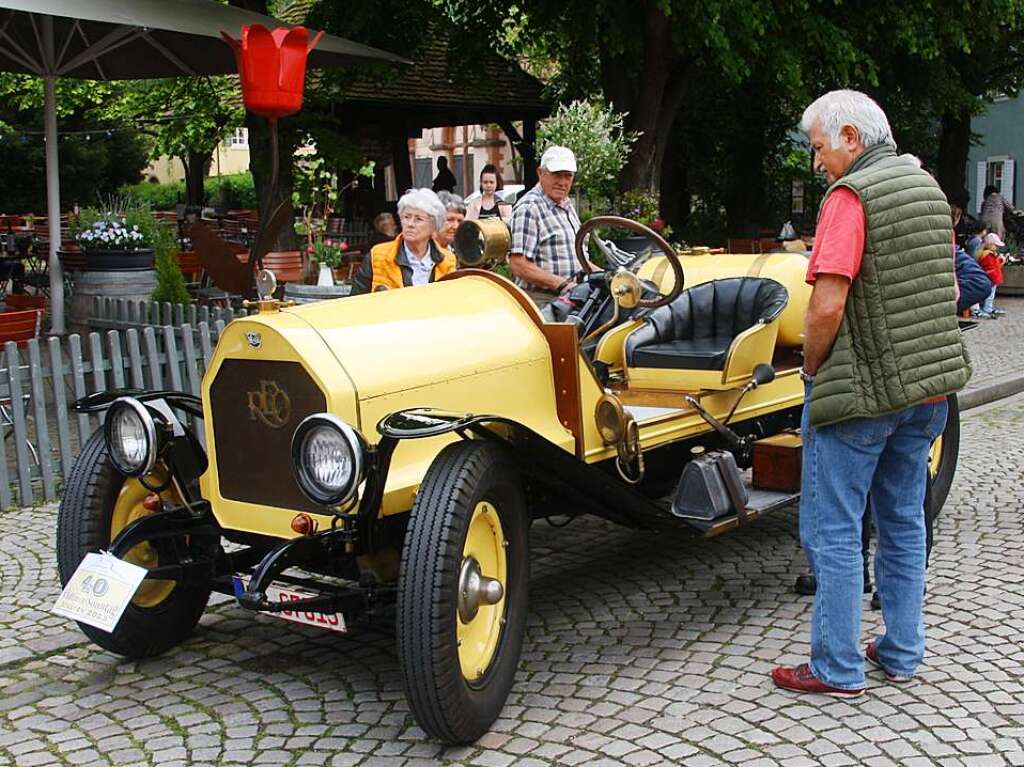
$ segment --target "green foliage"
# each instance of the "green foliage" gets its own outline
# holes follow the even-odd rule
[[[153,301],[187,304],[191,301],[187,288],[184,277],[178,265],[176,255],[176,248],[159,248],[155,260],[155,265],[157,284],[151,296]]]
[[[244,173],[210,177],[206,179],[205,188],[207,201],[211,204],[229,209],[254,209],[259,206],[251,173]],[[149,205],[152,210],[173,210],[177,204],[186,202],[185,182],[173,182],[162,184],[143,182],[122,187],[121,192]]]
[[[66,211],[74,202],[87,203],[96,199],[97,194],[110,194],[124,184],[136,181],[146,162],[146,145],[133,126],[104,122],[97,112],[98,106],[113,92],[110,84],[73,81],[57,81],[59,173],[62,206]],[[46,209],[46,182],[42,79],[23,75],[0,74],[0,167],[4,168],[4,181],[0,188],[0,211],[44,213]]]
[[[292,203],[301,213],[302,223],[296,226],[296,233],[306,238],[306,252],[318,263],[334,267],[340,266],[345,252],[349,247],[346,241],[334,239],[326,235],[326,222],[331,216],[341,192],[356,183],[359,177],[373,178],[375,163],[371,161],[358,170],[356,177],[348,184],[339,188],[337,174],[329,170],[323,157],[315,155],[303,159],[295,170],[293,177]]]
[[[231,76],[214,77],[201,76],[129,82],[122,85],[118,98],[109,100],[104,111],[107,119],[141,123],[146,134],[151,138],[150,157],[154,159],[164,155],[188,159],[193,153],[208,158],[219,143],[236,127],[242,124],[244,113],[237,77]]]
[[[601,98],[590,101],[580,100],[559,107],[554,114],[539,125],[537,135],[538,158],[548,146],[561,145],[570,148],[576,156],[578,169],[575,181],[576,186],[587,195],[608,197],[614,193],[618,176],[625,164],[631,146],[637,139],[637,134],[624,131],[624,115],[616,112],[612,106],[605,106]]]

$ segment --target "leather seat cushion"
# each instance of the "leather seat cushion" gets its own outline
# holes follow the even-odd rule
[[[668,369],[723,370],[725,364],[726,356],[733,339],[727,335],[700,339],[671,341],[646,345],[633,351],[633,365],[638,367]]]

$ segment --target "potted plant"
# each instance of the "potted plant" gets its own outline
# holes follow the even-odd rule
[[[626,192],[618,198],[613,209],[615,214],[648,226],[668,241],[672,233],[671,227],[666,225],[659,212],[660,198],[658,193],[643,189],[634,189]],[[608,236],[615,242],[616,246],[625,251],[637,253],[652,245],[649,239],[624,230],[611,229]]]
[[[303,160],[296,169],[294,181],[293,203],[301,212],[300,220],[295,226],[296,233],[306,237],[306,253],[319,264],[319,269],[317,285],[322,286],[334,285],[333,270],[341,265],[349,244],[343,239],[330,237],[327,233],[327,224],[342,192],[354,184],[359,177],[373,177],[375,163],[369,162],[359,170],[355,179],[339,189],[337,175],[327,168],[323,157],[313,156]]]
[[[74,238],[84,253],[86,270],[95,271],[135,271],[152,269],[154,264],[154,245],[157,238],[157,224],[147,206],[134,203],[127,198],[111,199],[103,208],[83,208],[73,226]]]
[[[999,289],[999,293],[1005,295],[1024,295],[1024,259],[1020,253],[1009,254],[1003,271],[1004,281]]]

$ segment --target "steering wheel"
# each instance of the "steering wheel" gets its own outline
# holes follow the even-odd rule
[[[643,224],[619,216],[607,215],[590,218],[580,228],[575,239],[575,253],[584,273],[589,274],[593,271],[586,256],[584,245],[587,237],[593,230],[605,227],[621,228],[646,237],[654,243],[666,257],[672,269],[674,277],[672,290],[668,294],[656,299],[648,299],[638,296],[635,305],[641,308],[651,309],[666,305],[676,299],[683,290],[685,277],[680,259],[673,248],[656,232]],[[639,286],[639,282],[635,274],[635,268],[649,257],[649,250],[639,254],[628,253],[617,248],[613,243],[605,241],[595,235],[594,240],[597,247],[606,258],[614,280],[616,273],[628,272]]]

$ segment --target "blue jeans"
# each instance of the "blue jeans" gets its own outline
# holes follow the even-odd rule
[[[997,290],[997,286],[993,286],[990,293],[983,303],[982,307],[982,311],[989,313],[992,313],[994,309],[994,301]]]
[[[862,520],[868,497],[877,533],[875,575],[886,631],[876,644],[879,661],[892,673],[910,676],[915,672],[924,655],[924,630],[922,612],[926,550],[926,535],[923,508],[929,448],[946,426],[947,403],[922,404],[882,417],[852,419],[828,426],[809,428],[809,407],[804,406],[802,426],[803,444],[802,492],[799,515],[801,540],[817,582],[811,628],[811,670],[818,679],[837,688],[858,689],[864,686],[864,662],[861,645],[860,622],[863,585]],[[805,402],[809,402],[810,385],[805,388]]]

